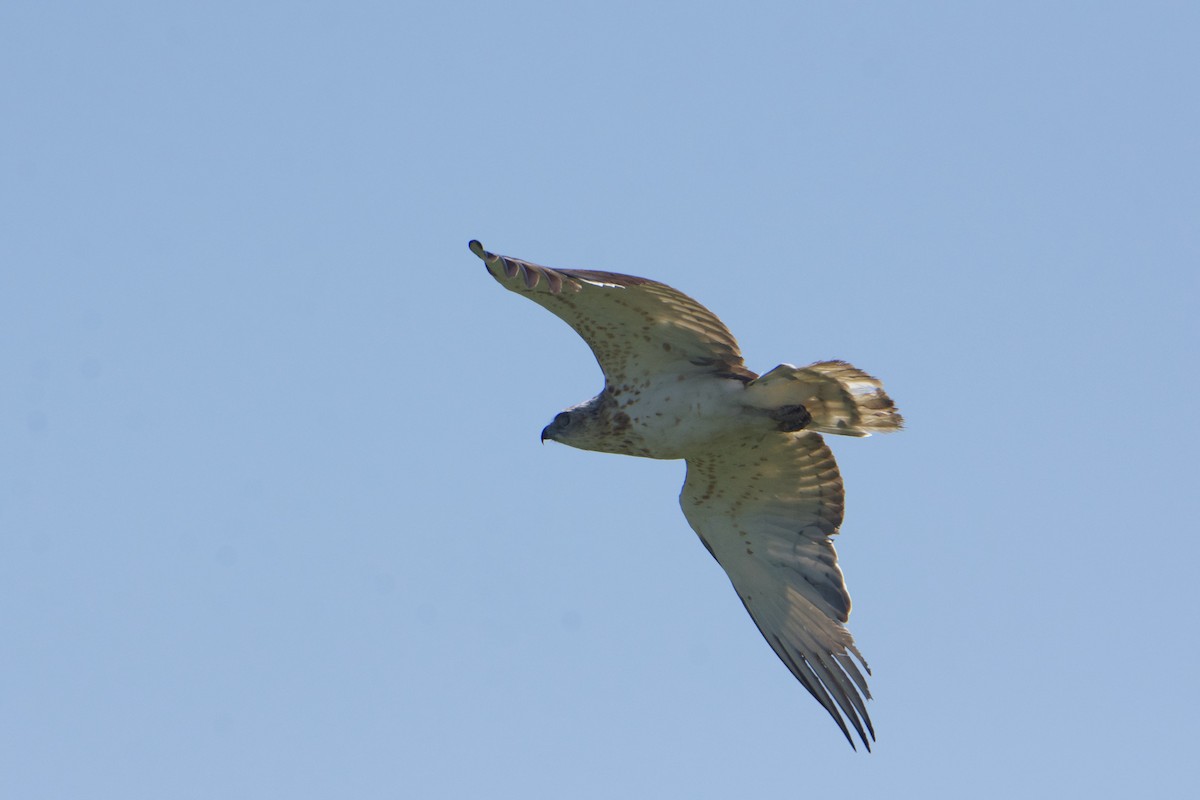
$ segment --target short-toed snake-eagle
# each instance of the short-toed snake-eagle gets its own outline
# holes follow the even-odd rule
[[[686,459],[687,477],[679,500],[686,519],[725,571],[763,636],[791,672],[831,715],[853,747],[848,721],[868,750],[875,735],[864,701],[870,697],[863,671],[870,672],[845,625],[852,607],[831,540],[843,519],[843,480],[821,433],[861,436],[900,429],[903,420],[878,380],[842,361],[819,362],[800,368],[785,363],[760,376],[746,368],[734,337],[717,317],[689,296],[656,281],[614,273],[550,268],[488,252],[474,240],[469,246],[499,283],[547,308],[574,328],[589,345],[604,372],[605,386],[598,396],[558,413],[541,437],[588,450],[662,459]]]

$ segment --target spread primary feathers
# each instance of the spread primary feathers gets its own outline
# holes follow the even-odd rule
[[[555,269],[487,252],[477,240],[469,245],[499,284],[540,304],[565,321],[588,343],[605,375],[602,393],[559,414],[541,436],[583,449],[653,458],[686,459],[687,475],[680,499],[685,517],[726,573],[760,631],[789,670],[829,713],[853,747],[849,724],[869,751],[874,732],[864,701],[871,698],[863,671],[871,674],[845,625],[852,607],[831,540],[842,521],[844,493],[838,468],[820,433],[860,436],[898,430],[904,422],[878,380],[842,361],[818,362],[801,369],[784,363],[760,377],[745,367],[737,342],[722,322],[705,307],[669,286],[647,279],[607,272]]]

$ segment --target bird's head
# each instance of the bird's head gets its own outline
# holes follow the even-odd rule
[[[569,430],[571,423],[571,411],[563,411],[556,415],[551,424],[543,428],[540,439],[544,443],[547,439],[558,441],[560,435],[564,434]]]
[[[606,415],[602,414],[602,398],[598,397],[583,403],[570,407],[556,415],[553,421],[541,431],[541,439],[543,443],[548,439],[584,450],[605,450]]]

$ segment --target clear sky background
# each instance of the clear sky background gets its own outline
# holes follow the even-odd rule
[[[1197,785],[1197,378],[1200,241],[1199,11],[1195,3],[510,3],[3,3],[0,18],[0,796],[15,798],[379,798],[1080,797],[1185,796]],[[737,333],[752,369],[841,357],[883,378],[910,423],[902,435],[833,442],[847,483],[848,511],[838,546],[855,606],[850,626],[874,671],[875,753],[856,752],[774,656],[676,506],[684,466],[538,445],[539,430],[561,409],[597,392],[601,375],[583,343],[558,319],[495,284],[466,246],[475,237],[492,250],[555,266],[606,269],[659,278],[708,304]]]

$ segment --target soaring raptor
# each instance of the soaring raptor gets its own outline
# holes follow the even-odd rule
[[[686,459],[687,474],[680,499],[685,518],[726,573],[761,633],[790,671],[834,719],[853,748],[848,722],[868,750],[875,734],[863,700],[871,698],[862,669],[871,674],[846,627],[851,603],[831,540],[843,519],[844,487],[834,459],[821,434],[861,436],[898,430],[904,422],[878,380],[842,361],[819,362],[800,368],[785,363],[760,376],[746,368],[734,337],[714,313],[681,292],[652,280],[615,273],[550,268],[486,251],[477,240],[468,244],[498,282],[550,310],[584,338],[603,370],[606,385],[598,396],[558,413],[541,437],[582,449],[660,459]]]

